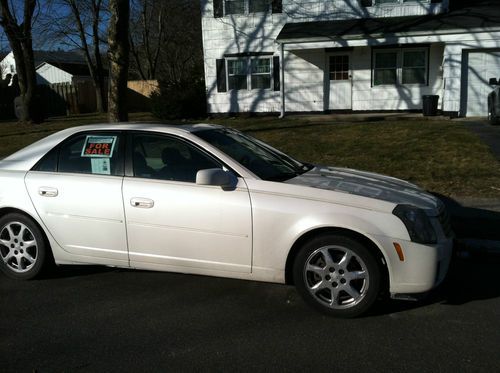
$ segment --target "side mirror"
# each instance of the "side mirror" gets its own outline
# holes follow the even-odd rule
[[[490,78],[489,83],[489,85],[499,85],[499,83],[497,79],[498,78]]]
[[[198,171],[196,177],[196,184],[201,185],[208,185],[224,187],[235,187],[237,183],[237,178],[230,173],[218,168],[212,169],[206,169]]]

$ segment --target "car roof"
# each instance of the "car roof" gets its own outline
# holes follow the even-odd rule
[[[158,132],[172,134],[176,134],[181,136],[198,131],[218,128],[222,128],[222,126],[211,124],[203,124],[205,123],[180,125],[153,123],[109,123],[86,125],[65,129],[48,136],[16,152],[0,161],[0,170],[11,170],[28,171],[49,151],[64,140],[80,132],[95,131],[118,131],[129,130]]]

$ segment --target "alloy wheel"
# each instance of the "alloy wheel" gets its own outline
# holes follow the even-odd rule
[[[324,246],[312,252],[307,259],[304,266],[304,279],[307,290],[321,303],[330,308],[335,309],[342,309],[354,307],[361,302],[367,293],[369,285],[369,274],[365,263],[356,253],[348,248],[341,246]]]
[[[38,246],[37,241],[32,231],[24,224],[20,222],[10,222],[3,227],[0,232],[0,256],[7,267],[12,271],[20,274],[29,272],[37,262],[38,254]]]

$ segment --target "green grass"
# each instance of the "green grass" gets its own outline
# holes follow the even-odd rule
[[[249,133],[299,159],[322,164],[353,168],[385,174],[411,181],[428,190],[452,197],[500,197],[500,164],[495,158],[488,147],[464,127],[464,122],[416,120],[412,121],[390,121],[347,123],[337,123],[292,117],[284,120],[255,118],[218,120],[214,122],[234,127]]]
[[[487,146],[480,141],[478,137],[467,130],[461,121],[430,121],[426,120],[335,123],[325,117],[290,117],[281,120],[269,117],[261,118],[213,119],[208,122],[222,124],[242,130],[280,149],[301,160],[328,165],[353,168],[381,173],[405,179],[417,184],[428,190],[452,197],[500,197],[500,165]],[[21,126],[15,123],[0,123],[0,158],[5,156],[57,130],[81,124],[104,122],[106,117],[95,115],[83,115],[74,117],[53,119],[41,125]],[[154,119],[148,114],[132,114],[130,120],[135,121],[149,121]]]

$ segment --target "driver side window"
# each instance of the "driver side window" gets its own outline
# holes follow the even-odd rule
[[[184,182],[196,182],[196,175],[199,170],[214,168],[222,168],[221,164],[200,150],[184,141],[172,137],[157,135],[137,134],[133,136],[133,168],[135,177],[163,180],[168,180]]]

